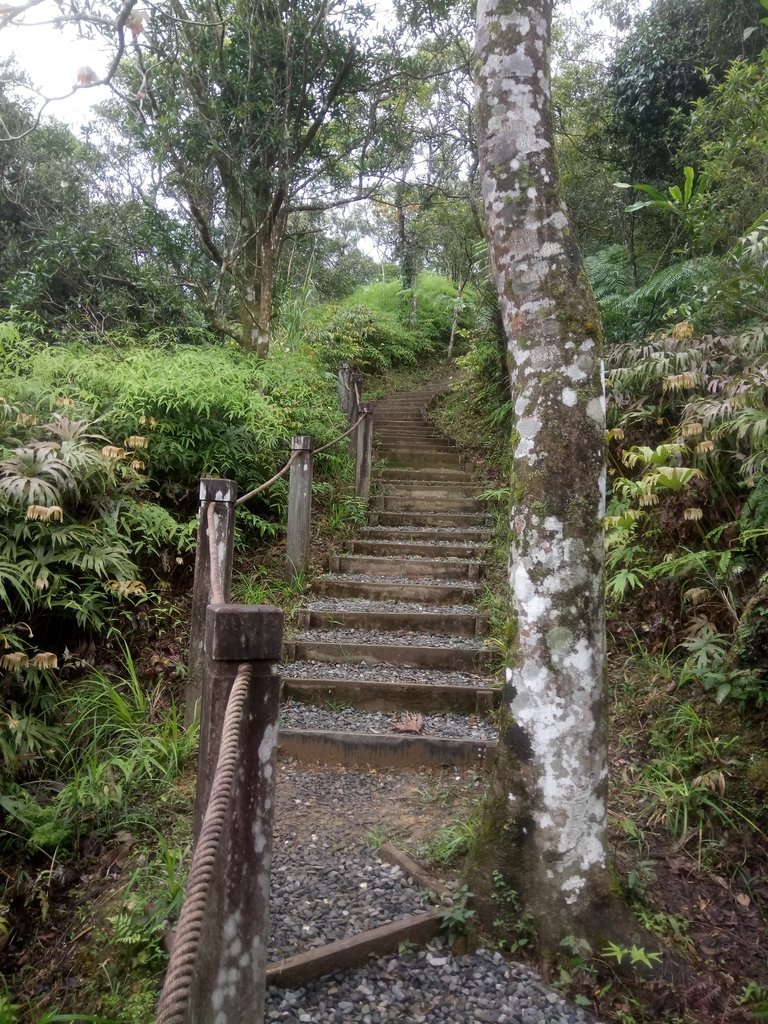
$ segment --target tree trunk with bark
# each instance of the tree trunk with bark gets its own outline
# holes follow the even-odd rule
[[[241,220],[242,226],[250,234],[242,246],[242,251],[235,273],[239,295],[240,346],[258,358],[267,358],[269,351],[275,270],[283,229],[284,218],[281,214],[274,225],[265,224],[255,228],[246,217]]]
[[[518,633],[511,667],[507,668],[498,759],[481,834],[470,861],[470,884],[476,894],[481,920],[499,919],[499,901],[514,888],[525,911],[531,915],[541,951],[550,954],[567,934],[593,938],[613,934],[619,902],[611,896],[606,861],[606,714],[604,684],[603,520],[605,495],[604,408],[599,314],[568,224],[557,180],[550,108],[549,67],[552,0],[479,0],[477,109],[483,193],[492,260],[507,342],[508,363],[516,420],[509,584]]]

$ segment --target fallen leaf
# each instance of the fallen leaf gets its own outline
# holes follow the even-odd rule
[[[422,732],[424,727],[424,720],[422,715],[417,713],[407,712],[400,717],[393,725],[394,731],[399,732],[415,733],[418,734]]]

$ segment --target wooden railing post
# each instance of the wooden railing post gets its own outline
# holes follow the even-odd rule
[[[350,426],[358,419],[361,412],[361,403],[358,397],[362,395],[363,381],[363,376],[353,365],[349,375],[350,398],[349,419]],[[349,436],[349,445],[350,453],[356,457],[358,432],[356,431]]]
[[[239,725],[238,768],[205,908],[202,936],[194,971],[187,1024],[263,1024],[268,931],[268,912],[279,707],[279,677],[273,670],[282,652],[283,614],[278,608],[227,604],[208,607],[205,636],[206,666],[195,813],[197,839],[210,792],[219,749],[223,719],[232,686],[241,665],[248,664],[252,675]]]
[[[286,555],[287,560],[286,573],[289,579],[303,572],[309,557],[312,497],[313,459],[312,451],[313,447],[311,436],[293,436],[291,444],[292,451],[298,453],[291,466],[289,478],[289,488]]]
[[[367,505],[370,499],[373,426],[373,403],[362,403],[358,409],[364,417],[357,427],[356,434],[356,462],[355,495]]]
[[[185,694],[184,725],[189,726],[199,712],[202,689],[204,654],[204,638],[206,611],[211,599],[211,572],[210,549],[208,534],[208,505],[215,503],[216,550],[218,558],[218,574],[226,600],[230,599],[233,555],[235,507],[238,491],[237,482],[227,479],[205,478],[200,480],[199,495],[199,516],[191,614],[187,680]]]
[[[354,393],[351,382],[351,377],[354,371],[353,363],[345,362],[340,365],[338,373],[339,387],[339,400],[340,410],[348,416],[351,415],[352,404],[354,401]]]

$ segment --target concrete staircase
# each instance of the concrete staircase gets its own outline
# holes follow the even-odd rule
[[[291,701],[281,723],[281,748],[296,757],[359,764],[404,765],[456,763],[466,765],[487,759],[495,746],[488,723],[481,718],[494,708],[497,694],[493,677],[497,657],[483,645],[488,620],[475,608],[489,531],[484,506],[476,495],[482,486],[469,469],[460,450],[430,425],[425,414],[438,389],[425,389],[381,398],[374,410],[374,443],[381,463],[369,524],[350,544],[348,551],[330,558],[330,572],[320,580],[320,594],[299,612],[297,630],[286,646],[283,696]],[[422,729],[415,731],[417,722],[402,719],[406,711],[423,717]],[[465,737],[456,721],[458,715],[468,716]],[[306,705],[317,708],[316,723]]]

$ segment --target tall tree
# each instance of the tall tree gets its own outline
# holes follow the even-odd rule
[[[87,67],[79,69],[77,89],[108,83],[118,96],[107,115],[123,127],[162,176],[165,194],[176,199],[195,229],[201,249],[215,269],[216,285],[203,289],[214,321],[249,350],[264,356],[268,349],[275,273],[291,215],[334,208],[371,194],[381,173],[398,153],[399,82],[393,72],[399,45],[396,33],[376,34],[370,30],[370,10],[363,0],[173,0],[151,8],[150,17],[130,0],[61,0],[57,21],[77,24],[84,33],[101,35],[108,41],[112,56],[104,77]],[[17,25],[35,3],[21,2],[0,17]],[[240,326],[231,328],[232,313]]]
[[[707,95],[714,84],[723,78],[729,62],[740,57],[756,57],[766,42],[766,30],[758,25],[762,11],[759,0],[655,0],[639,18],[618,53],[614,69],[615,114],[612,129],[618,157],[627,167],[633,180],[666,180],[675,178],[675,155],[680,144],[685,122],[677,113],[687,110],[691,103]]]
[[[361,44],[358,37],[367,13],[360,4],[343,0],[239,0],[215,6],[203,0],[172,0],[166,12],[158,10],[136,36],[134,60],[125,77],[130,132],[165,170],[167,186],[190,216],[205,254],[218,268],[221,286],[215,291],[214,304],[226,289],[234,289],[237,301],[238,339],[244,348],[264,357],[268,351],[274,281],[289,218],[294,212],[327,209],[365,194],[378,169],[387,134],[382,125],[384,88],[375,76],[384,55],[378,39]]]
[[[606,866],[606,737],[604,675],[603,523],[605,486],[604,413],[599,316],[561,200],[553,151],[549,71],[552,0],[479,0],[477,18],[477,108],[481,177],[492,263],[508,346],[508,364],[515,404],[514,475],[509,587],[518,629],[513,665],[508,669],[502,707],[501,741],[482,835],[474,851],[471,869],[480,909],[493,917],[493,879],[514,887],[533,919],[542,949],[551,951],[569,933],[588,937],[605,928],[610,902]]]
[[[19,70],[10,64],[0,68],[0,131],[9,138],[0,148],[0,307],[13,306],[39,314],[45,321],[96,330],[132,325],[146,329],[172,324],[178,329],[193,328],[195,336],[203,324],[180,285],[188,279],[195,252],[188,229],[154,206],[144,187],[132,190],[118,175],[119,154],[105,152],[91,142],[79,140],[65,125],[50,121],[29,131],[36,121],[31,101],[20,99],[5,81],[19,77]]]

